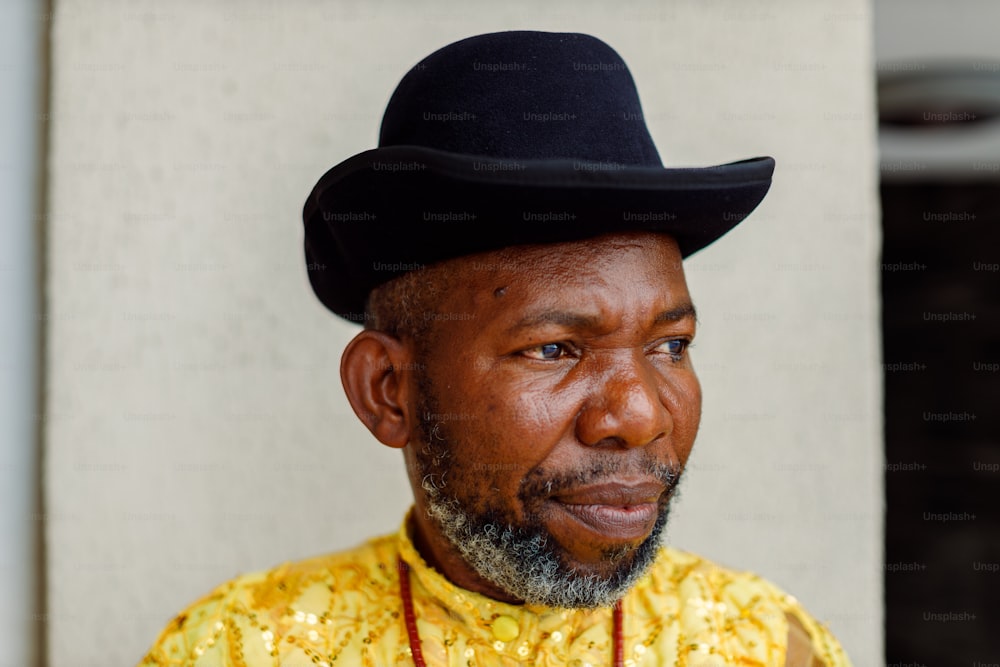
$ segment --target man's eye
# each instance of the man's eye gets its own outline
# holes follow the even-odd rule
[[[674,361],[680,361],[683,357],[687,349],[690,345],[689,341],[681,339],[675,339],[666,341],[660,345],[659,345],[657,349],[670,355]]]
[[[565,345],[558,343],[547,343],[525,350],[524,354],[530,358],[541,360],[557,360],[563,357],[567,351]]]

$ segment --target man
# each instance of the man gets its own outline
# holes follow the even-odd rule
[[[382,444],[402,450],[416,503],[397,532],[352,549],[237,577],[195,603],[165,628],[143,665],[772,665],[837,667],[850,664],[835,639],[791,598],[767,582],[659,544],[669,507],[696,437],[702,395],[688,352],[697,325],[680,260],[714,241],[748,215],[769,189],[774,160],[759,158],[703,169],[664,169],[644,123],[635,87],[624,63],[610,47],[588,35],[508,31],[468,38],[429,55],[400,81],[383,119],[379,148],[354,156],[324,174],[305,204],[306,258],[314,292],[335,314],[366,325],[344,351],[340,375],[356,415]]]

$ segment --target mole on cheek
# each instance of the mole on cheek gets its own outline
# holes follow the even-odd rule
[[[507,290],[507,286],[503,286],[495,289],[493,293],[494,297],[497,298],[504,296]]]

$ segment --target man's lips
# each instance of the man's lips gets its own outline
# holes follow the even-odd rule
[[[655,481],[647,481],[634,483],[618,482],[609,482],[572,489],[554,494],[554,499],[567,504],[580,505],[604,505],[621,506],[642,505],[651,503],[655,504],[665,489],[664,485]]]
[[[590,531],[614,540],[632,541],[646,537],[651,532],[658,515],[658,502],[666,488],[659,482],[623,483],[614,482],[577,488],[554,495],[551,499],[561,511]]]

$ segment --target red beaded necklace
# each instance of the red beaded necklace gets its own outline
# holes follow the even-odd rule
[[[422,654],[421,643],[416,625],[416,618],[414,613],[408,566],[400,556],[398,562],[398,569],[400,581],[400,590],[404,611],[404,619],[411,651],[415,667],[427,667]],[[623,667],[624,663],[623,618],[623,613],[620,600],[613,605],[613,663],[615,667]]]

